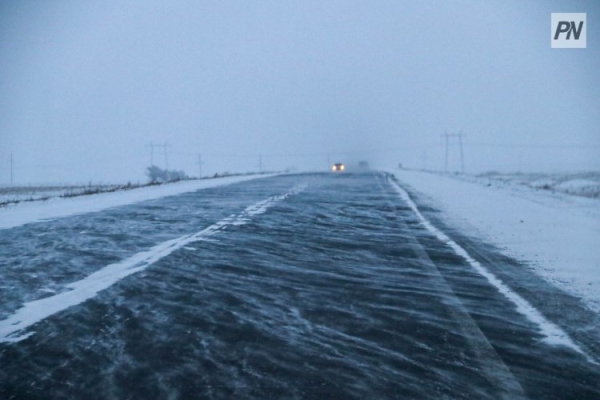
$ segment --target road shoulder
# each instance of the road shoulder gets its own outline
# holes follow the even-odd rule
[[[509,188],[486,186],[479,183],[456,179],[451,176],[417,171],[397,170],[391,172],[404,184],[417,193],[422,201],[442,211],[444,221],[472,237],[477,237],[496,246],[505,255],[521,262],[547,281],[583,301],[587,308],[595,312],[600,313],[600,253],[596,249],[600,239],[600,225],[596,216],[600,214],[600,202],[587,199],[567,199],[548,193],[538,193],[532,190],[527,193],[516,193]]]

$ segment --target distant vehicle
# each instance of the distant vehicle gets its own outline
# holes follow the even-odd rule
[[[345,169],[345,167],[343,163],[335,163],[332,167],[332,171],[335,172],[343,172]]]

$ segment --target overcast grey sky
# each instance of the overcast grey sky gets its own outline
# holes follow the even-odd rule
[[[0,3],[0,184],[9,183],[9,156],[13,155],[15,183],[144,181],[144,170],[150,163],[150,143],[168,143],[168,168],[183,169],[190,175],[198,174],[197,155],[202,153],[204,174],[257,170],[260,153],[265,169],[297,168],[306,169],[327,168],[327,162],[367,160],[375,166],[403,164],[410,167],[444,168],[442,133],[463,131],[467,171],[506,170],[580,170],[600,167],[600,2],[594,1],[185,1],[48,1],[8,0]],[[550,49],[550,14],[554,12],[586,12],[588,24],[587,49]],[[451,169],[459,167],[457,144],[450,148]],[[154,163],[164,167],[163,148],[155,148]]]

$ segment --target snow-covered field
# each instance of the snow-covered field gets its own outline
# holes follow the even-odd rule
[[[499,173],[491,172],[476,176],[460,175],[456,176],[466,179],[492,185],[504,185],[513,186],[516,184],[535,189],[593,198],[600,198],[600,172],[564,173],[547,174],[541,173]]]
[[[5,187],[0,187],[0,206],[4,206],[6,204],[31,201],[46,200],[53,197],[58,197],[67,195],[74,193],[82,192],[90,187],[84,186],[67,186],[29,186],[13,187],[9,186]]]
[[[252,175],[234,176],[211,179],[182,181],[156,186],[150,186],[116,192],[100,193],[92,195],[68,198],[52,197],[44,201],[23,202],[0,208],[0,229],[10,228],[33,222],[64,217],[72,215],[101,211],[108,208],[150,200],[212,187],[272,176],[274,174],[265,174],[261,175]]]
[[[600,213],[600,199],[566,194],[567,190],[559,191],[559,187],[569,188],[585,186],[571,180],[545,176],[548,185],[558,189],[552,190],[540,190],[534,185],[541,180],[523,174],[498,177],[441,174],[407,170],[392,170],[393,174],[402,182],[429,198],[446,216],[450,222],[462,228],[466,233],[483,239],[498,246],[505,254],[527,263],[538,274],[562,289],[582,299],[591,310],[600,312]]]

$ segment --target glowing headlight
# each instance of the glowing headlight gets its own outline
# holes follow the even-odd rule
[[[343,165],[341,165],[340,170],[342,170],[342,172],[345,168],[345,166]]]

